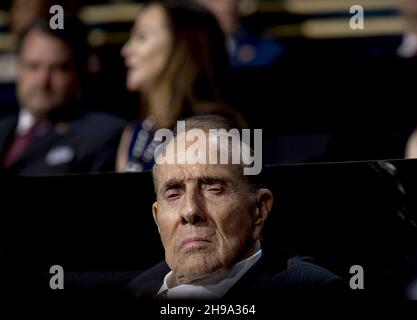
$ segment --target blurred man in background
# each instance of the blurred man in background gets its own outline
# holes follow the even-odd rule
[[[84,75],[87,53],[82,24],[75,20],[64,21],[65,28],[54,30],[50,28],[48,19],[40,19],[27,29],[22,36],[18,53],[17,94],[20,110],[18,114],[10,116],[0,121],[0,170],[12,174],[33,175],[63,173],[109,171],[114,169],[115,154],[124,122],[111,116],[84,111],[79,101],[81,86],[80,82]]]

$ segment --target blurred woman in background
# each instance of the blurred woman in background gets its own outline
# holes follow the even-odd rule
[[[225,91],[229,69],[229,61],[223,34],[214,16],[205,9],[195,4],[163,1],[149,1],[142,9],[135,22],[130,38],[121,50],[127,69],[127,79],[126,83],[128,90],[140,93],[141,101],[141,112],[140,121],[133,123],[126,128],[121,140],[116,166],[118,171],[142,171],[151,169],[154,162],[153,155],[158,142],[153,142],[153,133],[160,128],[174,129],[177,120],[193,115],[211,113],[229,114],[239,118],[226,104]]]

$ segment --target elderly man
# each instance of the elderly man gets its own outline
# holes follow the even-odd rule
[[[310,262],[307,258],[282,256],[278,252],[267,258],[261,247],[260,234],[273,204],[273,196],[270,190],[260,187],[256,180],[257,176],[244,175],[244,164],[234,164],[230,161],[225,164],[217,164],[201,161],[187,163],[188,155],[198,150],[217,150],[218,155],[221,151],[215,147],[226,148],[209,134],[209,129],[225,129],[230,132],[231,126],[228,120],[219,116],[206,115],[189,118],[185,122],[185,132],[180,133],[165,146],[165,155],[173,151],[172,162],[163,164],[157,159],[153,173],[157,200],[152,207],[153,214],[165,251],[165,261],[143,273],[129,284],[128,291],[136,298],[203,299],[235,298],[237,296],[254,296],[274,289],[274,294],[301,293],[296,288],[323,292],[340,283],[340,279],[328,271]],[[206,134],[202,149],[195,148],[195,143],[186,138],[185,149],[187,155],[179,148],[171,148],[192,130],[197,128]],[[242,143],[242,157],[244,157],[245,149]],[[208,159],[208,154],[198,159]],[[229,141],[229,146],[234,143]]]
[[[23,34],[19,48],[17,84],[17,96],[20,107],[20,113],[0,120],[0,170],[9,174],[32,175],[72,173],[114,170],[115,154],[124,123],[113,116],[85,111],[79,102],[80,92],[80,82],[85,72],[84,63],[87,57],[79,22],[75,20],[65,21],[65,29],[51,30],[48,19],[41,19],[36,22]]]

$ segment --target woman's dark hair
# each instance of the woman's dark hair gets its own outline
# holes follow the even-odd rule
[[[168,62],[160,76],[157,80],[156,85],[170,88],[171,99],[170,106],[179,112],[177,116],[187,116],[191,114],[217,110],[199,110],[199,102],[213,102],[213,106],[217,106],[225,101],[225,96],[227,81],[229,74],[229,59],[225,44],[225,37],[215,17],[206,9],[190,1],[164,1],[153,0],[146,3],[143,9],[153,5],[159,5],[164,9],[168,22],[168,27],[172,35],[173,43]]]

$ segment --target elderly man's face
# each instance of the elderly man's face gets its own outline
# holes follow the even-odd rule
[[[164,164],[158,166],[155,177],[158,201],[153,204],[153,215],[158,227],[165,250],[166,261],[174,273],[176,284],[187,283],[228,269],[236,262],[255,253],[260,247],[258,238],[264,222],[272,205],[272,195],[268,189],[261,189],[256,192],[250,191],[249,187],[240,175],[239,165]]]
[[[26,36],[22,46],[19,58],[17,85],[18,100],[22,107],[36,117],[42,117],[54,108],[60,107],[67,103],[77,94],[78,88],[78,81],[72,51],[66,43],[59,39],[35,29]]]

